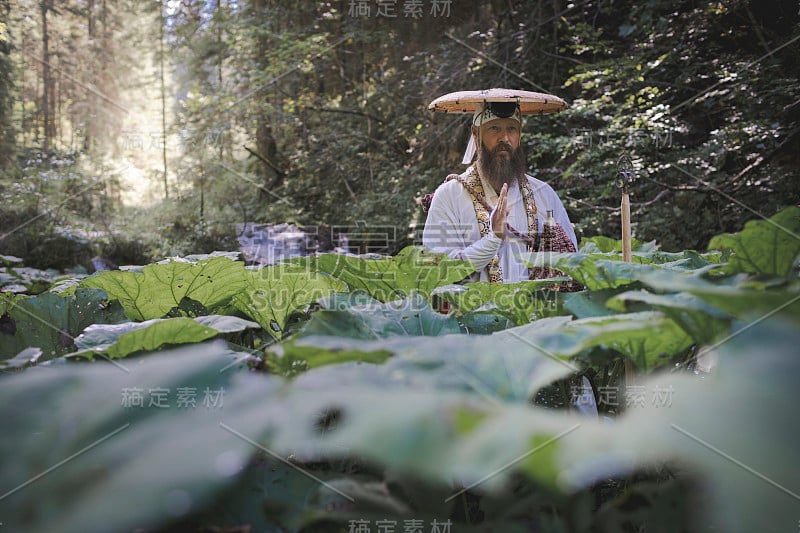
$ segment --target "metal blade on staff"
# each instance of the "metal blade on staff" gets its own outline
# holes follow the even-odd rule
[[[636,178],[635,172],[632,161],[629,155],[623,154],[619,159],[617,165],[618,172],[616,185],[622,189],[621,210],[622,238],[622,243],[623,261],[627,262],[631,262],[631,219],[630,210],[629,187]]]

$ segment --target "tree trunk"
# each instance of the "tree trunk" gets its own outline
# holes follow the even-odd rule
[[[54,119],[51,107],[52,105],[52,83],[50,69],[50,63],[49,40],[47,24],[47,13],[52,8],[51,0],[41,0],[40,7],[42,30],[42,78],[43,88],[41,109],[43,122],[43,132],[44,136],[43,145],[43,150],[47,153],[50,149],[52,140],[54,136],[53,125]]]
[[[28,65],[24,54],[20,54],[21,68],[20,109],[21,109],[20,126],[20,142],[25,146],[26,124],[26,115],[25,111],[26,103],[26,77],[25,75],[28,69]],[[25,33],[21,27],[20,31],[21,35],[21,50],[26,50]]]
[[[88,92],[86,94],[88,111],[82,118],[84,123],[83,126],[83,149],[88,152],[92,145],[93,129],[91,122],[91,111],[97,103],[92,93]],[[96,25],[94,11],[95,4],[93,0],[89,0],[87,10],[88,36],[90,45],[94,50],[96,33]],[[89,66],[89,81],[94,82],[94,69],[92,63]]]
[[[54,88],[53,100],[54,102],[54,117],[53,121],[54,125],[53,135],[58,137],[60,146],[64,146],[63,131],[59,119],[62,115],[62,94],[63,90],[62,86],[63,82],[62,78],[59,74],[54,80],[53,84]]]
[[[40,101],[38,101],[35,110],[31,126],[32,138],[33,143],[38,143],[40,139],[41,126],[43,113],[43,109]],[[33,95],[33,100],[39,100],[41,81],[40,69],[36,68],[36,80],[35,89]]]
[[[164,63],[165,54],[164,49],[164,28],[166,23],[163,5],[159,6],[159,33],[160,41],[159,56],[160,78],[161,106],[162,145],[162,177],[164,185],[164,198],[169,199],[168,180],[167,153],[166,108],[165,66]]]
[[[217,41],[219,54],[218,57],[218,73],[218,91],[223,92],[223,64],[224,56],[222,44],[222,28],[223,22],[222,18],[223,14],[222,9],[221,0],[217,0],[215,17],[219,17],[217,24]],[[218,145],[218,156],[220,161],[223,161],[224,151],[224,131],[219,131],[217,136],[216,134]]]
[[[14,86],[10,76],[4,74],[12,72],[10,39],[0,41],[0,66],[4,75],[0,80],[0,170],[12,168],[14,160],[15,131],[12,122],[13,98]],[[0,25],[4,25],[6,37],[10,26],[10,6],[8,0],[0,0]]]
[[[273,163],[277,163],[277,144],[275,140],[266,110],[269,104],[263,91],[258,91],[260,105],[257,117],[256,136],[256,151]],[[269,189],[276,187],[283,175],[265,165],[259,166],[264,185]],[[258,60],[260,67],[265,67],[266,58],[269,57],[269,44],[266,37],[263,33],[259,35],[257,46]],[[253,0],[253,6],[256,25],[266,20],[269,15],[265,0]],[[264,195],[260,190],[259,195]]]
[[[88,33],[89,38],[93,39],[95,35],[95,25],[94,8],[95,4],[94,0],[88,0],[87,11]]]

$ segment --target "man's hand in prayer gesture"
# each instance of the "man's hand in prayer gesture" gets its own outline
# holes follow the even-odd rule
[[[508,214],[507,201],[507,195],[508,185],[504,184],[500,192],[497,204],[491,214],[491,226],[493,231],[498,238],[504,239],[506,228],[506,222]]]

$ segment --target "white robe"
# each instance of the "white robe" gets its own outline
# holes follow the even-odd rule
[[[480,281],[489,281],[485,267],[494,256],[498,254],[505,284],[529,279],[528,267],[518,260],[518,254],[527,252],[527,244],[507,232],[503,241],[490,230],[486,237],[481,237],[471,195],[458,180],[449,180],[436,189],[423,232],[423,245],[435,252],[446,253],[449,257],[467,260],[480,272]],[[543,228],[548,210],[552,210],[555,221],[563,228],[577,249],[577,242],[574,230],[565,209],[554,190],[547,184],[526,174],[535,198],[539,231]],[[507,201],[510,211],[507,223],[524,234],[528,233],[527,217],[518,184],[508,187]],[[489,206],[495,207],[498,197],[491,186],[481,177]]]

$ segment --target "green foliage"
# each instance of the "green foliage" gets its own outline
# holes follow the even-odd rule
[[[185,299],[191,299],[212,312],[227,305],[233,296],[245,288],[247,272],[243,264],[224,257],[215,257],[200,261],[172,260],[162,264],[146,265],[141,272],[127,271],[103,271],[81,282],[81,286],[99,288],[105,290],[109,297],[118,300],[131,320],[146,320],[163,317],[172,310],[179,307]]]
[[[694,276],[684,276],[662,272],[642,275],[642,281],[656,291],[668,290],[689,292],[720,310],[743,320],[753,319],[777,312],[796,317],[800,316],[800,306],[798,301],[800,297],[800,283],[779,283],[771,286],[750,282],[743,278],[733,278],[733,283],[718,285]]]
[[[770,215],[800,200],[797,175],[799,65],[786,43],[797,37],[798,12],[780,1],[773,13],[747,0],[713,8],[660,1],[569,5],[568,9],[529,1],[481,6],[440,17],[357,17],[349,7],[303,1],[290,6],[267,0],[243,3],[179,4],[164,11],[166,27],[154,7],[124,3],[103,13],[119,23],[132,15],[148,22],[138,35],[144,47],[112,47],[105,38],[82,48],[71,33],[60,34],[70,61],[98,71],[112,64],[120,83],[132,75],[130,48],[163,60],[154,37],[164,29],[169,62],[182,65],[166,92],[178,95],[174,120],[167,127],[182,140],[169,160],[168,200],[134,214],[119,204],[120,178],[94,155],[70,149],[58,154],[38,154],[39,120],[26,121],[20,163],[0,183],[0,195],[26,214],[11,221],[39,220],[4,249],[38,268],[71,266],[90,258],[65,242],[42,243],[57,227],[108,233],[92,246],[119,263],[141,263],[167,256],[234,247],[233,223],[248,220],[268,223],[287,221],[365,234],[364,227],[375,230],[358,249],[395,253],[410,242],[409,228],[424,221],[415,201],[456,169],[468,133],[465,122],[451,116],[433,116],[424,109],[433,98],[452,90],[502,85],[551,92],[565,98],[571,106],[557,116],[530,118],[523,140],[528,152],[529,173],[550,183],[562,196],[580,237],[620,234],[616,161],[624,152],[632,156],[638,177],[632,189],[634,235],[642,241],[658,240],[667,250],[703,249],[714,234],[738,230],[751,210]],[[91,131],[111,124],[105,104],[87,106],[104,116],[62,115],[63,122],[85,121]],[[21,117],[40,116],[39,101],[26,93],[28,107],[0,124],[8,132]],[[91,14],[81,9],[53,15],[67,28],[83,24]],[[12,30],[8,37],[21,49],[36,42],[35,36],[22,43]],[[121,88],[104,78],[101,92],[117,93]],[[91,138],[97,146],[113,141],[116,133]],[[78,95],[64,89],[64,109]]]
[[[613,239],[602,235],[582,239],[580,244],[579,251],[586,253],[606,253],[615,252],[621,255],[622,251],[622,241]],[[634,238],[631,243],[631,250],[635,251],[652,252],[656,247],[655,242],[647,243],[642,243]]]
[[[749,263],[719,263],[733,253],[662,252],[652,243],[637,246],[634,263],[622,263],[617,241],[592,238],[579,253],[529,256],[584,282],[586,290],[566,295],[552,289],[553,279],[508,285],[454,284],[472,268],[412,247],[393,258],[320,255],[260,269],[247,269],[230,254],[197,255],[117,272],[102,272],[37,296],[7,296],[3,301],[3,347],[13,345],[1,367],[0,420],[8,427],[18,460],[0,467],[12,490],[0,505],[11,527],[29,530],[80,530],[99,518],[115,529],[154,528],[162,529],[233,528],[247,523],[266,531],[337,530],[356,520],[450,520],[463,529],[490,527],[510,531],[543,528],[665,527],[688,530],[758,528],[760,509],[768,509],[777,522],[793,524],[791,438],[797,431],[790,396],[800,313],[799,285],[782,270],[749,273]],[[589,376],[601,392],[599,412],[617,417],[613,425],[564,409],[575,401],[572,382]],[[34,323],[68,324],[75,346],[55,348],[41,330],[26,338]],[[731,239],[740,258],[763,245],[765,228],[751,225]],[[25,481],[66,456],[72,459],[48,474],[48,484],[23,485]],[[120,495],[151,503],[109,515]],[[632,361],[640,376],[622,386],[622,360]],[[40,490],[60,495],[46,513],[39,512]],[[58,433],[75,419],[76,429],[41,440],[31,426]],[[777,494],[764,494],[764,482],[747,469],[768,475]],[[186,390],[203,391],[195,406],[185,405]],[[31,323],[7,338],[9,326],[20,327],[23,307]],[[783,257],[785,246],[770,246],[763,252]],[[96,358],[127,358],[111,366]],[[543,397],[560,388],[561,401]],[[185,453],[186,438],[196,443],[191,454]],[[453,307],[447,314],[439,313],[443,300]],[[224,404],[212,403],[215,391],[224,397]],[[222,335],[229,343],[206,341]],[[76,357],[95,361],[77,365]],[[83,322],[69,323],[75,313]]]
[[[797,417],[793,411],[800,307],[796,206],[800,197],[797,157],[800,93],[796,5],[738,0],[712,4],[649,2],[491,2],[442,17],[355,18],[344,3],[171,2],[165,32],[170,56],[178,65],[174,128],[187,138],[170,164],[169,201],[136,210],[121,208],[118,174],[83,151],[39,154],[41,99],[23,78],[19,95],[7,81],[14,79],[8,38],[23,53],[40,37],[20,23],[25,43],[0,19],[0,131],[22,129],[17,148],[0,135],[1,249],[38,269],[86,264],[94,254],[133,264],[236,246],[231,223],[291,221],[365,234],[355,248],[395,253],[412,240],[409,226],[424,222],[414,201],[457,168],[467,132],[465,121],[423,111],[432,98],[454,90],[502,85],[542,90],[566,97],[571,107],[557,116],[531,118],[524,134],[531,174],[550,183],[562,197],[582,241],[581,253],[529,255],[530,264],[553,266],[586,287],[578,294],[550,291],[551,282],[456,285],[472,272],[469,266],[410,247],[393,257],[323,255],[252,271],[229,257],[193,257],[66,281],[45,293],[56,275],[2,260],[0,314],[0,422],[3,426],[0,513],[3,526],[19,531],[162,530],[341,531],[355,520],[453,520],[453,531],[782,531],[797,527]],[[99,37],[81,56],[76,38],[58,31],[57,21],[83,23],[89,10],[73,6],[51,15],[52,42],[59,42],[59,64],[100,66],[99,58],[122,59]],[[603,393],[618,392],[616,410],[599,401],[600,414],[616,416],[611,424],[532,401],[553,389],[568,406],[573,382],[585,376]],[[621,262],[619,206],[616,161],[624,153],[631,155],[638,178],[632,187],[634,262]],[[159,389],[199,391],[197,408],[148,405]],[[89,116],[70,106],[74,89],[60,83],[58,93],[72,120],[97,127],[99,104]],[[129,372],[102,359],[86,363],[63,357],[78,348],[125,359]],[[224,389],[225,404],[218,412],[201,404],[203,392]],[[145,394],[143,407],[126,407],[124,396],[138,387]],[[640,373],[625,389],[621,375],[627,358]],[[109,2],[109,29],[126,21]],[[111,96],[115,85],[85,69]],[[37,5],[22,3],[13,14],[21,19]],[[14,169],[3,165],[14,149],[21,157]],[[743,224],[754,211],[773,218]],[[124,48],[153,54],[149,44]],[[19,119],[6,114],[14,100]]]
[[[674,321],[657,312],[643,312],[600,317],[592,317],[574,321],[566,326],[564,333],[579,339],[583,347],[601,346],[610,348],[626,356],[642,371],[649,371],[669,363],[691,345],[693,341]]]
[[[435,254],[421,247],[406,247],[393,257],[379,257],[327,254],[290,260],[292,264],[298,264],[342,280],[350,291],[361,290],[383,303],[407,296],[414,290],[428,297],[440,285],[464,280],[475,269],[466,262],[449,258],[440,254]]]
[[[326,296],[335,291],[344,290],[344,283],[327,275],[292,265],[275,265],[258,270],[246,271],[244,289],[234,296],[231,305],[236,309],[252,318],[257,322],[276,339],[280,339],[283,335],[290,316],[294,313],[302,311],[317,300]]]
[[[768,15],[756,2],[740,1],[715,9],[660,2],[606,4],[594,14],[590,28],[567,18],[562,27],[567,36],[561,48],[568,58],[577,60],[563,80],[572,106],[557,117],[567,128],[547,128],[530,136],[534,146],[541,142],[559,154],[557,158],[537,151],[534,156],[541,173],[567,198],[568,209],[584,235],[620,234],[620,222],[614,210],[619,204],[619,192],[613,185],[616,174],[615,162],[624,152],[632,156],[638,178],[631,190],[634,233],[640,239],[656,239],[667,249],[702,248],[715,233],[735,230],[751,215],[741,206],[769,215],[798,201],[796,152],[798,115],[794,103],[800,95],[797,60],[782,46],[797,37],[797,13],[784,4]]]
[[[7,293],[24,293],[33,295],[41,293],[50,288],[53,282],[53,273],[37,269],[22,266],[22,260],[14,256],[0,256],[0,261],[6,265],[0,271],[0,291]]]
[[[78,351],[68,355],[70,357],[83,357],[91,359],[99,353],[112,358],[120,358],[143,351],[156,351],[164,346],[197,343],[207,340],[226,333],[237,333],[249,328],[259,328],[258,324],[235,317],[215,315],[207,315],[192,319],[183,317],[164,319],[154,319],[143,322],[130,322],[113,325],[94,324],[88,327],[74,341]]]
[[[119,305],[102,290],[87,288],[79,288],[72,295],[64,296],[52,293],[45,293],[33,297],[3,295],[0,301],[0,320],[2,324],[0,331],[0,358],[5,359],[11,358],[29,347],[37,347],[43,352],[40,361],[52,359],[74,350],[74,339],[86,328],[93,324],[115,324],[124,321],[124,315]]]
[[[0,361],[0,367],[3,371],[21,369],[36,364],[42,353],[42,349],[34,347],[30,347],[23,350],[13,358]]]
[[[794,524],[793,500],[785,491],[796,475],[791,437],[799,430],[791,411],[791,377],[799,370],[793,352],[798,340],[795,328],[775,321],[760,324],[718,348],[720,371],[702,380],[690,375],[664,375],[642,382],[647,391],[672,390],[669,403],[644,402],[613,425],[517,403],[484,402],[479,389],[441,390],[435,380],[385,383],[386,378],[403,375],[398,366],[329,367],[310,370],[291,384],[235,369],[219,372],[236,359],[223,345],[209,345],[143,359],[132,376],[106,364],[31,369],[4,381],[0,418],[17,420],[2,446],[18,460],[3,463],[3,478],[16,487],[35,473],[41,456],[67,457],[79,448],[92,447],[49,474],[47,481],[16,491],[1,503],[9,526],[44,532],[57,520],[61,530],[82,530],[99,519],[122,528],[166,526],[175,520],[229,526],[243,523],[251,515],[268,530],[289,523],[295,528],[331,521],[345,523],[356,515],[377,520],[379,516],[427,518],[453,516],[449,498],[462,486],[483,480],[478,489],[487,512],[497,500],[508,502],[513,486],[520,487],[513,470],[541,494],[523,514],[502,515],[498,509],[483,517],[486,524],[544,521],[541,510],[557,503],[545,494],[578,495],[610,474],[629,474],[638,465],[674,460],[705,480],[714,502],[692,510],[690,521],[730,530],[758,528],[769,511],[772,524]],[[160,409],[120,406],[120,396],[133,388],[174,390],[177,386],[226,391],[224,405],[209,413],[210,407]],[[302,480],[302,471],[279,468],[264,459],[249,460],[260,448],[282,457],[292,454],[294,467],[327,458],[331,466],[315,477],[331,484],[320,489]],[[427,480],[429,494],[440,494],[419,514],[409,510],[406,491],[417,480]],[[234,503],[231,493],[247,494],[254,490],[265,500],[269,513]],[[449,367],[431,367],[429,357],[420,360],[419,377],[453,375]],[[42,486],[51,494],[70,493],[69,503],[56,499],[45,514],[39,510]],[[647,482],[632,485],[628,498],[647,490],[656,501],[662,492]],[[354,499],[357,507],[334,507],[320,514],[320,498],[328,502]],[[771,488],[738,464],[752,465],[771,479]],[[134,496],[147,505],[121,506],[113,502]],[[644,524],[655,515],[628,515],[624,520]],[[72,420],[79,429],[68,436],[56,434]],[[358,457],[361,467],[345,469],[344,457]],[[594,517],[583,515],[588,524],[607,518],[608,509]],[[385,465],[386,481],[366,464]],[[751,430],[741,436],[741,418],[749,421]],[[712,449],[718,447],[738,460],[734,463]],[[19,404],[27,406],[25,419],[16,416]],[[202,512],[221,506],[230,512],[217,514]],[[674,526],[689,518],[670,515]],[[191,455],[185,452],[186,439],[194,443]],[[770,350],[763,349],[763,338],[771,338]],[[44,439],[30,428],[45,428]],[[738,416],[719,417],[731,408]],[[440,352],[439,361],[454,359]]]
[[[643,303],[661,311],[684,330],[695,341],[703,344],[710,343],[721,337],[729,330],[731,323],[731,316],[706,303],[699,297],[687,292],[682,292],[670,294],[656,294],[643,290],[639,291],[627,291],[613,297],[605,302],[606,307],[623,311],[632,302]]]
[[[729,259],[731,268],[737,272],[758,273],[787,276],[795,272],[798,267],[797,259],[800,254],[800,208],[792,207],[784,210],[769,219],[761,221],[749,221],[741,232],[734,234],[725,234],[714,237],[709,244],[709,250],[726,250],[734,252]]]
[[[477,282],[464,285],[448,285],[437,289],[432,293],[454,306],[458,312],[472,315],[485,314],[502,316],[517,325],[522,325],[536,319],[558,313],[558,300],[552,288],[569,277],[561,277],[548,280],[525,281],[512,284],[497,284],[486,282]]]
[[[613,289],[639,281],[639,273],[662,272],[671,273],[704,272],[710,268],[716,268],[718,264],[719,254],[709,254],[702,256],[693,251],[670,253],[654,251],[652,252],[632,252],[632,263],[622,262],[622,255],[614,252],[604,253],[530,253],[521,255],[522,261],[531,266],[550,266],[567,274],[590,290]]]
[[[92,256],[113,255],[118,262],[126,258],[116,249],[122,247],[124,237],[115,235],[109,230],[112,213],[126,211],[113,205],[121,175],[105,165],[84,157],[80,152],[67,150],[44,153],[29,149],[19,155],[17,174],[6,181],[0,174],[0,201],[9,208],[0,211],[0,245],[4,254],[22,257],[27,266],[44,269],[90,268]]]
[[[370,353],[388,353],[392,356],[383,367],[375,369],[365,368],[358,372],[373,375],[377,382],[384,385],[397,384],[418,384],[441,389],[468,390],[477,391],[486,398],[506,401],[525,402],[540,387],[567,374],[574,366],[557,360],[571,348],[575,354],[582,348],[573,342],[554,355],[531,340],[530,335],[556,331],[564,322],[563,317],[543,320],[522,329],[501,331],[490,335],[476,337],[448,334],[440,336],[395,336],[377,340],[322,336],[303,337],[283,347],[293,354],[296,347],[305,348],[308,354],[313,347],[318,355],[329,354],[332,358],[349,352]],[[356,370],[334,370],[330,371],[341,375],[341,379],[348,380],[347,374]]]
[[[461,332],[459,324],[454,317],[443,315],[432,310],[425,298],[415,293],[406,299],[393,301],[383,304],[375,300],[367,303],[344,304],[343,299],[338,299],[334,309],[316,311],[303,329],[300,336],[325,335],[364,339],[376,339],[400,335],[415,336],[436,336]]]
[[[13,433],[0,444],[4,456],[16,459],[3,462],[1,468],[10,492],[0,503],[6,524],[15,530],[38,531],[54,530],[69,531],[91,530],[101,523],[116,529],[163,526],[190,511],[204,506],[235,480],[235,475],[246,465],[252,449],[248,443],[219,428],[220,414],[231,427],[241,427],[239,419],[265,392],[263,381],[233,368],[219,372],[238,357],[220,344],[199,345],[159,357],[145,358],[127,372],[100,360],[97,364],[36,367],[3,381],[0,420],[15,422],[7,427]],[[165,403],[170,408],[124,407],[120,398],[137,389],[152,399],[154,389],[169,390]],[[23,488],[19,485],[56,463],[74,454],[78,449],[87,449],[48,474],[44,481]],[[176,407],[176,391],[179,386],[196,391],[196,406]],[[222,405],[203,406],[205,389],[224,392]],[[56,496],[44,509],[41,505],[40,490]],[[133,493],[142,505],[124,504]],[[187,452],[187,443],[191,443],[192,453]],[[169,472],[169,482],[161,477]]]

